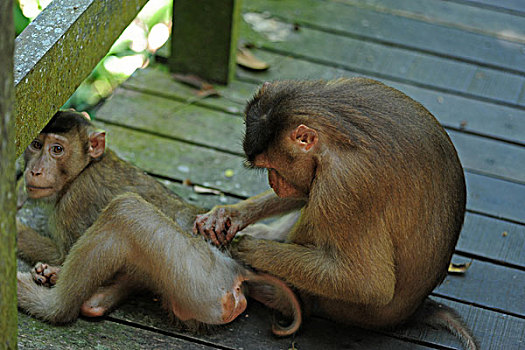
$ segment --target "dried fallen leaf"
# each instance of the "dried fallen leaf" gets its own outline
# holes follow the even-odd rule
[[[469,263],[465,263],[459,264],[451,263],[449,264],[448,273],[453,274],[463,274],[469,269],[472,264],[472,262],[467,262]]]
[[[218,190],[201,186],[197,185],[194,185],[193,188],[194,192],[201,194],[210,194],[219,195],[222,193]]]
[[[195,94],[200,97],[216,96],[220,96],[219,92],[215,90],[214,86],[201,78],[195,75],[189,74],[182,74],[174,73],[173,76],[174,80],[199,90]]]
[[[238,65],[245,68],[257,71],[262,71],[266,70],[270,67],[268,63],[261,60],[257,58],[246,48],[238,48],[236,57],[236,61]]]
[[[187,179],[183,180],[182,184],[186,186],[191,186],[192,184],[191,180],[190,179]]]

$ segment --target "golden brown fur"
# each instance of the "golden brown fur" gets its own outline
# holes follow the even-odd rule
[[[370,328],[386,328],[402,324],[412,317],[433,289],[444,279],[463,221],[466,197],[463,171],[454,147],[445,131],[424,107],[400,92],[370,79],[357,78],[332,81],[297,82],[293,81],[266,83],[246,107],[246,132],[243,144],[249,166],[268,169],[270,185],[278,195],[267,193],[234,205],[214,208],[210,213],[198,217],[194,229],[216,242],[230,241],[237,231],[262,218],[301,207],[301,216],[287,236],[284,243],[245,236],[231,249],[234,255],[257,270],[264,271],[283,279],[294,286],[314,312],[335,320]],[[467,330],[464,342],[476,349],[475,342]]]
[[[34,273],[18,273],[18,306],[37,317],[53,323],[71,322],[81,313],[87,316],[101,316],[134,290],[143,289],[154,291],[163,297],[165,306],[182,321],[221,324],[230,322],[247,307],[242,282],[255,283],[250,289],[255,299],[281,310],[294,319],[288,327],[274,326],[274,334],[289,335],[296,331],[301,322],[301,311],[296,297],[287,285],[273,277],[254,273],[242,267],[228,255],[190,233],[195,216],[203,210],[186,203],[144,172],[117,157],[111,150],[105,150],[105,133],[94,130],[81,114],[74,112],[58,112],[44,130],[26,150],[25,182],[29,196],[47,203],[52,209],[49,225],[51,238],[44,237],[20,223],[18,230],[19,256],[33,263],[40,261],[54,265],[62,265],[56,285],[52,288],[37,285],[34,280],[46,283],[57,276],[57,268],[44,269],[38,264]],[[259,295],[262,285],[271,292]]]

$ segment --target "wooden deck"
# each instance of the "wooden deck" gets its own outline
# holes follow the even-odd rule
[[[468,198],[466,219],[453,262],[473,262],[465,275],[450,275],[432,294],[434,298],[457,309],[479,340],[483,349],[525,349],[525,2],[521,0],[291,0],[282,1],[244,0],[240,39],[255,46],[254,53],[271,65],[266,72],[253,72],[238,68],[235,81],[227,87],[217,87],[220,97],[198,98],[193,89],[174,81],[161,64],[138,71],[96,112],[96,119],[108,133],[110,147],[166,184],[189,201],[209,207],[219,203],[231,203],[268,189],[265,176],[243,168],[241,142],[243,130],[242,110],[245,102],[263,81],[279,79],[325,79],[363,75],[380,80],[403,91],[426,106],[447,129],[459,153],[466,175]],[[313,349],[459,349],[460,343],[445,331],[419,327],[381,333],[340,326],[317,318],[309,319],[294,338],[277,339],[270,334],[270,312],[253,301],[248,310],[230,325],[219,327],[209,334],[197,335],[177,330],[152,296],[134,298],[100,321],[81,319],[67,327],[50,326],[19,312],[19,348],[24,349]],[[181,184],[187,179],[198,185],[218,189],[222,195],[200,194]]]

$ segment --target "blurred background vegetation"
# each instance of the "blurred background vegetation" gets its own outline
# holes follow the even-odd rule
[[[153,55],[168,39],[171,29],[171,22],[172,0],[150,0],[145,6],[134,21],[128,26],[105,57],[95,68],[63,107],[68,108],[74,108],[78,110],[91,110],[108,96],[118,85],[124,81],[138,68],[147,66],[153,59]],[[52,0],[14,0],[14,16],[16,35],[20,33]]]

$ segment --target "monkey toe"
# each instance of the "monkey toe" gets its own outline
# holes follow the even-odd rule
[[[44,263],[37,263],[31,272],[32,277],[35,283],[48,287],[55,285],[58,279],[58,275],[60,268],[58,267],[50,266]]]

